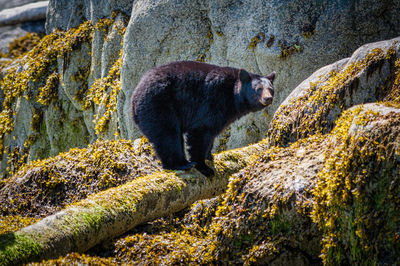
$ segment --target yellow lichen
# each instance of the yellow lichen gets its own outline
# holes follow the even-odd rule
[[[0,152],[3,153],[3,143],[6,134],[10,134],[14,129],[15,108],[14,104],[19,97],[23,96],[30,101],[32,93],[29,89],[32,83],[40,83],[46,81],[45,86],[40,88],[38,97],[36,100],[44,104],[48,103],[49,99],[44,99],[47,93],[52,97],[54,96],[54,87],[57,82],[57,75],[55,72],[56,62],[57,58],[62,57],[73,50],[83,42],[91,41],[92,35],[92,27],[89,20],[77,28],[64,32],[57,30],[50,34],[42,38],[40,42],[31,50],[24,55],[20,60],[18,66],[11,68],[0,82],[0,87],[4,94],[3,108],[0,114]]]
[[[59,82],[60,75],[56,72],[54,72],[48,76],[45,86],[41,87],[38,89],[39,93],[37,97],[37,101],[42,104],[45,105],[49,105],[51,101],[55,100],[57,96],[57,89]]]
[[[51,266],[56,265],[115,265],[117,264],[114,259],[110,258],[106,258],[75,253],[71,253],[66,256],[55,259],[39,262],[41,263],[31,263],[28,265],[41,265],[45,266],[47,265]]]
[[[106,131],[109,122],[111,118],[112,113],[116,112],[117,102],[117,97],[121,89],[120,72],[121,65],[122,59],[122,50],[121,50],[119,59],[117,60],[111,68],[108,75],[105,78],[96,80],[87,93],[85,97],[85,103],[84,108],[86,109],[90,108],[93,104],[105,107],[105,112],[101,116],[95,115],[94,120],[96,135]]]
[[[107,32],[118,14],[114,11],[112,19],[107,18],[101,19],[93,26],[90,20],[83,23],[78,28],[73,28],[65,32],[57,30],[50,34],[45,36],[39,41],[36,35],[30,35],[15,41],[12,45],[13,48],[22,47],[22,42],[29,40],[32,45],[36,43],[36,47],[27,47],[27,52],[19,57],[12,67],[8,69],[6,74],[0,82],[0,87],[3,91],[4,95],[3,107],[0,113],[0,152],[2,156],[4,151],[4,139],[14,131],[14,121],[16,114],[16,104],[18,97],[23,97],[29,101],[35,101],[43,105],[44,110],[52,101],[58,97],[58,91],[57,89],[60,78],[57,67],[57,59],[62,58],[68,58],[69,54],[80,47],[84,43],[90,43],[95,29]],[[90,97],[95,89],[106,86],[110,86],[112,90],[99,90],[107,97],[100,102],[106,106],[106,112],[99,117],[96,127],[97,132],[104,131],[111,117],[111,113],[115,112],[116,108],[116,99],[120,89],[119,73],[120,63],[119,59],[111,69],[109,75],[104,82],[100,82],[95,83],[94,88],[89,92],[87,86],[88,78],[90,71],[89,66],[79,69],[76,73],[71,76],[72,81],[78,82],[81,84],[73,98],[84,106],[90,105]],[[37,137],[29,136],[30,140],[25,140],[24,147],[31,146]],[[124,24],[117,22],[119,33],[123,34],[125,30]],[[21,154],[17,156],[23,156],[27,158],[28,154]],[[19,169],[15,165],[8,168]],[[16,162],[12,157],[9,161]],[[29,153],[29,149],[24,148],[26,152]],[[38,131],[34,131],[34,135],[37,135]]]
[[[17,215],[13,216],[10,215],[6,216],[0,216],[0,235],[3,235],[8,233],[17,231],[20,229],[30,225],[38,221],[38,219],[36,218],[19,216]]]
[[[251,38],[250,43],[248,46],[248,50],[249,49],[254,53],[255,51],[256,46],[257,48],[258,43],[264,42],[265,40],[265,33],[261,32],[258,33],[258,34]]]
[[[69,151],[47,159],[34,161],[22,166],[16,174],[5,182],[10,185],[1,196],[0,213],[11,215],[17,214],[27,216],[38,215],[42,216],[53,212],[73,202],[80,200],[93,193],[125,183],[134,176],[152,173],[161,166],[157,158],[153,157],[149,144],[144,140],[141,148],[134,149],[133,144],[128,140],[98,141],[83,149],[74,148]],[[137,149],[142,149],[141,153],[137,155]]]
[[[211,46],[214,41],[214,37],[213,33],[210,28],[210,30],[208,32],[206,37],[207,41],[207,42],[204,48],[202,48],[199,54],[195,60],[201,62],[203,62],[210,61],[210,57],[207,58],[207,54],[209,54],[209,51]]]
[[[9,45],[9,52],[8,57],[13,58],[19,57],[20,56],[33,49],[40,41],[43,36],[39,34],[29,32],[23,36],[16,39],[12,41]]]
[[[390,264],[398,264],[400,242],[393,238],[399,225],[400,184],[396,181],[400,176],[400,166],[388,151],[398,148],[399,135],[397,134],[400,120],[398,115],[386,116],[387,122],[379,124],[372,130],[368,130],[356,136],[349,134],[350,125],[354,124],[363,127],[378,119],[379,114],[371,111],[360,113],[363,108],[357,108],[344,113],[331,134],[335,139],[329,152],[323,169],[318,174],[319,179],[313,192],[315,203],[312,210],[312,218],[320,227],[323,232],[321,257],[326,264],[379,264],[386,255],[390,254]]]
[[[281,106],[275,115],[270,126],[271,130],[267,133],[270,140],[274,144],[284,145],[290,142],[306,136],[320,132],[325,133],[333,127],[333,124],[328,122],[328,116],[335,107],[340,109],[344,108],[345,99],[341,96],[349,87],[345,85],[350,83],[355,76],[359,74],[373,64],[383,60],[387,60],[388,55],[393,56],[389,49],[387,53],[381,49],[377,48],[370,51],[364,58],[350,64],[343,70],[338,72],[332,71],[324,77],[320,77],[317,83],[313,84],[311,83],[306,93],[302,96],[293,100],[285,106]],[[287,122],[283,123],[282,119]],[[290,115],[291,119],[287,119]]]

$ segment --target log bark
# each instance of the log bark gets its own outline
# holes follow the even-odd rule
[[[229,176],[253,162],[257,156],[251,156],[260,152],[264,144],[260,143],[247,147],[222,153],[216,156],[214,165],[216,174],[209,179],[193,169],[188,171],[162,171],[151,175],[140,177],[126,184],[93,195],[84,200],[74,204],[63,210],[17,232],[11,233],[0,238],[0,265],[13,265],[46,259],[57,258],[72,252],[83,252],[105,240],[114,238],[130,230],[140,224],[168,215],[186,208],[199,199],[209,198],[222,193],[226,188]]]
[[[49,1],[40,1],[42,2],[33,3],[18,7],[7,9],[0,11],[0,26],[12,25],[21,23],[29,21],[34,21],[41,20],[46,18],[47,7]]]

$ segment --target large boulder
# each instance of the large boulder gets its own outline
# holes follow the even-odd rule
[[[400,77],[399,38],[361,46],[352,56],[316,71],[294,91],[276,113],[269,129],[269,137],[253,145],[220,153],[214,157],[217,176],[207,179],[196,171],[178,172],[162,171],[148,143],[141,141],[99,141],[85,149],[74,149],[58,156],[25,165],[10,178],[0,183],[0,197],[3,229],[6,233],[0,240],[0,261],[10,264],[59,256],[74,251],[81,253],[99,243],[104,244],[88,253],[105,257],[115,255],[107,260],[117,264],[131,263],[164,264],[192,263],[197,264],[254,264],[289,265],[336,264],[343,265],[364,264],[395,265],[400,263],[399,229],[400,175]],[[103,105],[116,103],[107,97],[107,91],[118,92],[119,71],[118,64],[124,57],[112,65],[105,60],[101,60],[96,71],[91,70],[85,77],[106,75],[100,69],[109,69],[109,75],[95,81],[87,93],[93,97],[94,109],[88,110],[80,100],[73,97],[75,88],[86,83],[75,74],[80,69],[87,69],[85,55],[93,37],[90,24],[86,23],[76,30],[54,34],[67,35],[69,41],[52,54],[39,53],[40,57],[52,61],[52,72],[57,67],[63,75],[49,75],[37,98],[23,91],[9,90],[24,88],[11,86],[14,77],[29,88],[29,81],[40,79],[37,75],[45,67],[27,62],[5,79],[6,84],[5,111],[11,106],[26,111],[17,113],[14,127],[30,131],[47,128],[43,124],[36,100],[44,104],[57,104],[42,95],[48,89],[51,96],[69,103],[61,108],[96,112]],[[72,254],[48,262],[48,264],[99,263],[98,258],[80,254]],[[150,222],[107,244],[104,242],[144,222]],[[217,198],[197,202],[190,209],[182,209],[201,197],[211,197],[221,193]],[[7,135],[6,141],[22,142],[21,135],[14,133]],[[59,43],[58,36],[48,35],[45,40]],[[21,93],[16,102],[12,102],[12,93]],[[69,76],[78,84],[62,82]],[[7,130],[10,125],[2,120],[2,130]],[[118,28],[115,22],[108,21],[110,26]],[[98,34],[102,34],[102,27],[97,26]],[[58,94],[51,90],[57,84]],[[35,218],[47,216],[37,223]],[[18,226],[10,226],[16,221],[20,221]],[[52,105],[43,112],[51,112]],[[79,118],[75,125],[83,125]],[[105,102],[96,98],[108,98]],[[60,213],[59,206],[66,207]],[[173,213],[173,218],[165,218]],[[73,65],[68,59],[74,59]]]
[[[276,112],[270,125],[268,136],[270,145],[285,145],[298,139],[317,133],[315,132],[325,133],[331,130],[343,110],[355,105],[386,100],[398,89],[393,83],[399,70],[400,46],[400,38],[393,39],[364,45],[356,50],[351,57],[343,59],[322,68],[315,72],[292,91]]]
[[[356,48],[365,43],[396,37],[400,26],[398,12],[400,5],[399,1],[379,2],[367,0],[357,1],[283,1],[279,0],[263,1],[179,1],[175,0],[153,1],[134,1],[132,13],[125,37],[122,73],[121,71],[122,91],[118,104],[118,118],[122,136],[132,138],[141,134],[133,126],[129,112],[129,99],[142,74],[149,68],[175,60],[202,60],[220,65],[226,65],[243,68],[262,74],[268,74],[273,70],[277,71],[275,102],[262,112],[251,114],[234,123],[216,144],[222,148],[232,148],[242,146],[263,138],[269,121],[279,105],[298,84],[318,68],[350,55]]]
[[[242,146],[262,139],[273,114],[279,105],[298,83],[320,67],[347,56],[360,45],[368,42],[395,37],[400,28],[400,20],[397,15],[400,5],[398,1],[375,2],[370,0],[333,2],[327,1],[310,2],[306,1],[186,1],[166,0],[160,1],[140,0],[88,1],[79,0],[69,1],[51,0],[48,5],[46,28],[48,35],[40,47],[42,55],[48,53],[50,57],[29,55],[14,62],[1,75],[11,74],[3,87],[13,84],[8,92],[11,96],[14,89],[18,91],[17,95],[8,99],[2,117],[6,117],[0,139],[9,152],[2,157],[1,170],[5,170],[8,165],[53,155],[72,147],[83,146],[100,137],[108,139],[140,137],[141,133],[134,126],[130,116],[130,97],[142,74],[151,67],[176,60],[196,60],[244,68],[254,72],[266,74],[273,70],[278,72],[274,103],[262,112],[251,114],[234,123],[215,142],[215,150],[223,150]],[[51,92],[50,87],[57,93],[50,93],[56,101],[52,104],[43,99],[36,101],[41,87]],[[41,75],[32,80],[31,69],[36,65],[42,65]],[[78,39],[81,33],[88,31],[88,38]],[[58,46],[68,44],[74,44],[59,51]],[[18,120],[10,130],[9,120]],[[44,106],[39,105],[40,101],[48,104]],[[57,29],[67,31],[61,34]],[[76,38],[70,43],[68,38]],[[18,79],[24,79],[21,85]]]

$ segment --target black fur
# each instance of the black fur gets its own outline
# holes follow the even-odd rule
[[[228,67],[221,67],[204,63],[189,61],[179,61],[153,68],[143,75],[132,96],[132,112],[134,121],[153,145],[162,163],[164,168],[178,170],[187,169],[195,166],[203,175],[210,176],[214,171],[205,164],[205,159],[212,159],[211,150],[214,139],[222,130],[235,120],[248,113],[260,110],[272,102],[274,72],[267,76],[267,82],[261,80],[262,76],[239,69]],[[188,152],[190,156],[190,162],[185,158],[183,134],[187,133]]]

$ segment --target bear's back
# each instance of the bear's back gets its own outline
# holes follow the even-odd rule
[[[205,93],[209,95],[214,93],[210,87],[216,82],[228,82],[231,87],[237,78],[236,69],[228,67],[222,67],[205,63],[193,61],[177,61],[171,63],[155,67],[147,71],[142,77],[134,92],[132,102],[134,103],[143,98],[147,94],[154,96],[162,94],[167,97],[172,97],[179,96],[180,93],[189,94],[199,97]]]
[[[172,108],[177,116],[183,121],[188,121],[193,120],[195,116],[211,113],[214,107],[220,110],[221,115],[227,112],[221,112],[228,106],[233,106],[233,87],[237,78],[238,69],[227,67],[222,67],[206,63],[191,61],[177,61],[168,64],[155,67],[145,73],[135,90],[132,97],[132,111],[136,124],[138,121],[137,113],[148,114],[155,111],[153,110],[165,112]]]

